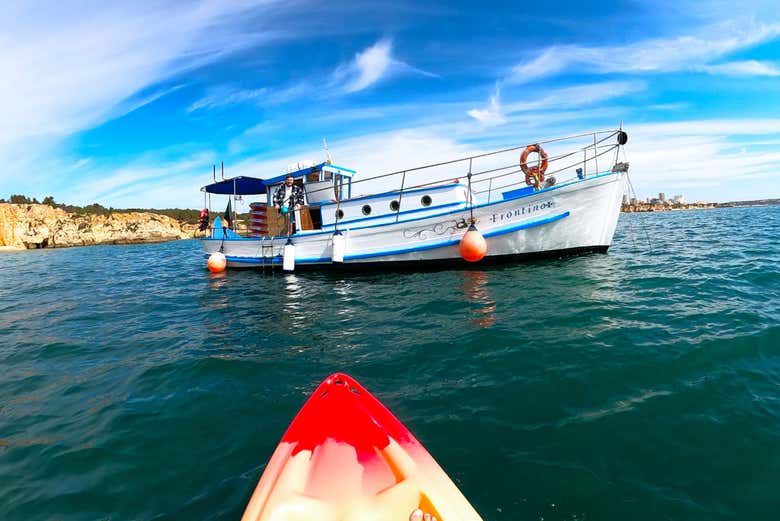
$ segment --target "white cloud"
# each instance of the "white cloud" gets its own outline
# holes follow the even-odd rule
[[[82,168],[88,165],[92,160],[91,158],[82,158],[77,161],[72,165],[70,169],[73,170],[77,170]]]
[[[384,40],[378,42],[373,46],[360,53],[355,57],[354,64],[354,70],[357,74],[344,87],[345,92],[356,92],[364,89],[379,81],[382,77],[390,68],[394,60],[391,55],[392,45],[390,41]]]
[[[115,169],[94,168],[92,173],[96,174],[75,182],[71,189],[79,196],[75,204],[88,204],[94,202],[118,208],[129,207],[146,207],[164,208],[176,206],[181,207],[196,207],[200,195],[199,187],[212,181],[210,165],[216,161],[213,153],[197,153],[176,161],[160,161],[158,154],[150,154],[135,161],[131,164]]]
[[[355,55],[353,60],[341,64],[332,72],[330,81],[326,86],[305,81],[300,81],[286,87],[274,90],[269,88],[253,89],[239,89],[224,86],[216,89],[189,106],[188,112],[243,103],[252,103],[265,106],[285,104],[297,100],[328,97],[334,94],[350,94],[364,90],[390,78],[405,73],[412,73],[435,77],[435,75],[416,69],[393,57],[393,42],[388,39],[383,39]]]
[[[274,89],[265,87],[256,89],[240,89],[228,86],[223,86],[212,89],[207,95],[193,103],[186,110],[191,113],[197,111],[217,108],[246,103],[262,106],[280,105],[312,95],[314,86],[300,82],[284,88]]]
[[[641,81],[608,81],[561,88],[547,91],[547,94],[534,100],[505,105],[505,109],[508,114],[537,110],[563,109],[570,108],[581,108],[620,97],[632,93],[644,90],[647,86]]]
[[[780,69],[776,64],[769,62],[764,62],[753,60],[748,60],[744,61],[728,62],[723,64],[702,66],[700,70],[713,74],[719,74],[735,76],[769,76],[771,77],[780,76]]]
[[[358,53],[352,61],[339,65],[332,74],[331,86],[343,93],[352,93],[364,90],[395,75],[403,73],[416,73],[431,76],[435,75],[416,69],[397,59],[393,55],[393,42],[388,39],[382,39],[363,51]]]
[[[320,80],[310,81],[299,81],[286,87],[275,89],[268,88],[256,89],[238,89],[231,87],[220,87],[194,103],[189,107],[188,112],[243,103],[253,103],[264,106],[279,105],[294,101],[326,98],[335,95],[349,94],[365,90],[394,76],[405,74],[415,74],[433,77],[438,76],[413,67],[393,57],[393,42],[388,39],[383,39],[355,55],[354,60],[338,65],[331,74],[330,81],[324,86]]]
[[[209,63],[242,49],[283,37],[280,33],[253,28],[251,33],[242,32],[240,12],[265,2],[249,0],[225,3],[214,0],[202,0],[196,3],[120,2],[86,1],[77,5],[52,1],[31,3],[18,2],[5,5],[0,24],[0,68],[4,75],[0,87],[0,157],[10,158],[0,175],[0,193],[36,193],[42,189],[68,197],[70,182],[52,173],[65,171],[76,160],[66,148],[68,137],[125,114],[183,87],[183,83],[161,86],[183,72]],[[86,175],[80,170],[69,175],[80,177]]]
[[[0,56],[0,70],[5,71],[4,81],[0,83],[0,144],[35,136],[63,136],[98,124],[110,117],[115,106],[148,86],[158,83],[183,71],[201,65],[262,40],[258,33],[238,38],[229,20],[240,8],[218,2],[166,6],[138,3],[118,4],[97,2],[81,9],[65,10],[52,1],[49,5],[34,5],[35,13],[46,12],[48,16],[33,16],[31,12],[17,13],[17,23],[8,25]]]
[[[500,90],[497,88],[494,94],[490,99],[488,108],[484,109],[473,109],[468,111],[468,115],[477,120],[485,126],[490,126],[499,125],[505,123],[506,119],[503,114],[500,102]]]
[[[688,200],[711,199],[721,201],[770,197],[780,197],[780,152],[773,148],[768,150],[764,145],[769,136],[780,137],[780,119],[749,120],[745,119],[722,119],[718,120],[702,120],[674,123],[646,124],[627,128],[630,138],[627,150],[633,180],[639,196],[644,197],[662,192],[682,191]]]
[[[263,88],[257,89],[233,89],[226,87],[221,87],[214,90],[207,95],[193,103],[187,108],[187,112],[194,112],[199,110],[210,109],[237,104],[249,102],[258,102],[268,95],[268,89]]]
[[[562,71],[572,63],[581,52],[578,48],[563,48],[555,46],[543,50],[540,55],[526,63],[522,63],[513,67],[507,81],[511,83],[524,83],[536,79],[554,75]]]
[[[746,23],[741,25],[711,26],[696,35],[688,35],[669,38],[654,38],[623,45],[592,47],[577,45],[555,45],[542,50],[539,56],[513,67],[505,81],[512,83],[524,83],[561,73],[570,69],[579,72],[614,73],[672,72],[687,70],[704,70],[708,72],[747,75],[765,75],[777,69],[774,65],[757,62],[736,62],[732,64],[710,65],[714,61],[718,60],[731,53],[750,48],[758,44],[774,40],[780,36],[780,25],[759,25]]]
[[[576,109],[580,112],[587,108],[592,108],[602,102],[608,101],[646,88],[645,83],[640,81],[614,81],[580,85],[549,90],[543,95],[526,101],[506,104],[501,104],[499,97],[500,93],[498,87],[490,99],[486,109],[473,109],[468,111],[468,115],[480,122],[483,129],[505,124],[510,121],[517,123],[519,116],[528,113],[545,111],[543,117],[534,116],[542,121],[549,122],[553,120],[561,120],[562,111]],[[584,119],[582,114],[569,114],[564,115],[563,120]]]
[[[676,111],[684,109],[689,108],[689,104],[682,102],[675,102],[673,103],[663,103],[650,105],[646,108],[650,109],[664,111]]]

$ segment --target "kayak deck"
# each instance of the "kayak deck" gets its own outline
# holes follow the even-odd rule
[[[242,519],[248,521],[406,521],[417,507],[435,516],[440,521],[473,521],[481,518],[434,459],[397,418],[363,387],[348,375],[337,373],[327,378],[315,391],[294,419],[271,458],[250,500]]]

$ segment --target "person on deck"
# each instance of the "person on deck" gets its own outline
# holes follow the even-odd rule
[[[284,215],[286,220],[286,235],[292,235],[294,228],[294,211],[299,209],[304,203],[304,196],[302,188],[294,183],[294,179],[292,175],[288,175],[285,180],[285,184],[279,187],[275,193],[273,199],[274,207]]]

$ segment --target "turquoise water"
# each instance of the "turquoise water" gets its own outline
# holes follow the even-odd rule
[[[263,275],[249,270],[209,275],[196,242],[33,251],[0,255],[0,520],[238,519],[269,457],[290,420],[319,381],[334,371],[347,371],[383,401],[421,440],[486,520],[674,520],[778,519],[780,500],[780,207],[622,215],[611,253],[485,269],[427,273]]]

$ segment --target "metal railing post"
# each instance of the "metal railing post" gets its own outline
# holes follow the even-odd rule
[[[405,180],[406,172],[405,170],[402,175],[402,180],[401,187],[399,192],[398,207],[396,211],[396,222],[400,221],[399,220],[400,215],[401,203],[403,196],[403,192],[405,184]]]
[[[586,146],[583,150],[583,156],[584,154],[583,163],[583,177],[587,177],[587,148]]]
[[[472,176],[473,158],[469,158],[469,167],[467,175],[468,183],[468,202],[471,207],[473,207],[473,198],[472,181]]]

